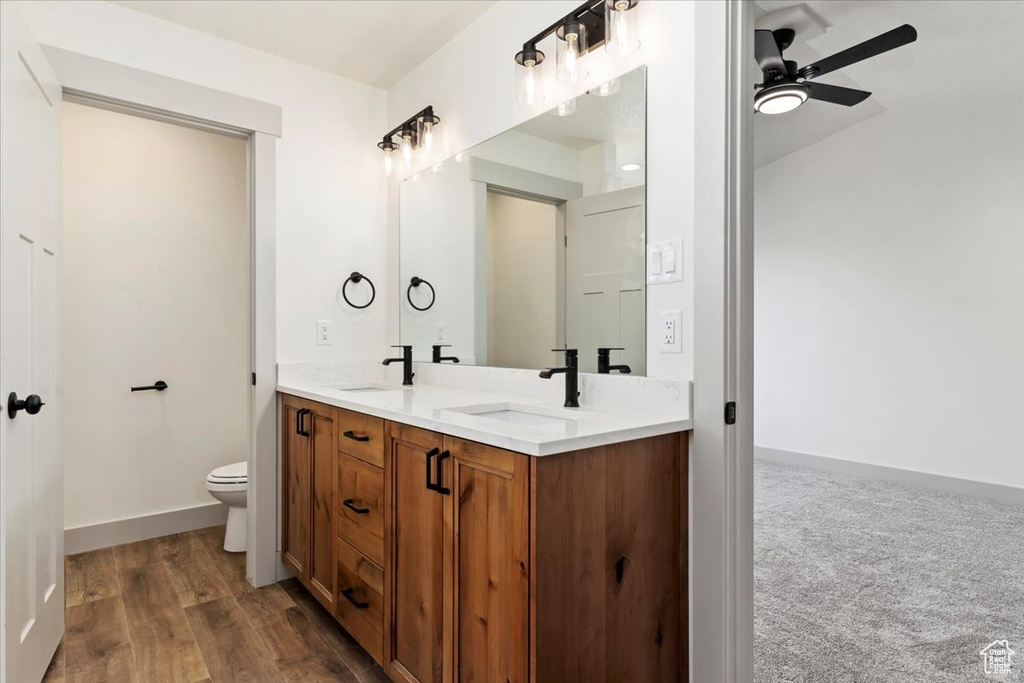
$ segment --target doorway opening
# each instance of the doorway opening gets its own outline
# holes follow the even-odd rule
[[[63,276],[61,324],[65,340],[61,352],[64,402],[61,423],[65,476],[64,519],[67,555],[221,523],[232,506],[233,551],[246,548],[246,484],[250,444],[251,330],[251,289],[248,142],[243,134],[195,127],[71,99],[62,106],[63,148]]]

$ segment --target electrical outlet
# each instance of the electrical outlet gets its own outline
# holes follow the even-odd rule
[[[681,322],[682,314],[681,310],[673,310],[659,311],[659,318],[660,352],[665,353],[681,353],[681,330],[682,326]]]
[[[446,339],[446,323],[436,323],[435,328],[434,343],[444,343]]]
[[[327,320],[317,320],[317,345],[328,345],[332,344],[331,331],[331,321]]]

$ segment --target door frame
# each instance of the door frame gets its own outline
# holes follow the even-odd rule
[[[43,51],[58,76],[66,100],[199,129],[246,138],[248,147],[250,320],[249,353],[253,382],[250,397],[248,475],[248,523],[247,578],[255,587],[274,582],[278,577],[278,422],[276,392],[277,380],[276,349],[276,138],[281,137],[281,107],[43,44]]]
[[[695,79],[694,343],[693,428],[690,462],[690,681],[742,683],[753,680],[753,159],[753,89],[747,76],[753,64],[753,8],[743,0],[716,3],[696,2]],[[735,424],[725,423],[725,404],[736,402]]]

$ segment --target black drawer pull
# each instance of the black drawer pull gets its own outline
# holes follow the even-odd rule
[[[431,459],[440,453],[440,449],[436,448],[433,448],[425,454],[426,472],[426,488],[429,490],[437,490],[437,486],[431,480]]]
[[[354,592],[354,588],[349,588],[342,591],[342,596],[346,598],[355,608],[361,610],[365,609],[369,607],[369,602],[362,602],[358,601],[352,597],[352,593]]]
[[[310,436],[309,430],[305,428],[304,417],[312,411],[309,409],[304,408],[297,411],[296,418],[296,433],[302,436]]]
[[[433,490],[442,495],[450,495],[451,492],[449,488],[441,485],[443,478],[443,461],[451,457],[450,451],[446,450],[438,454],[436,462],[435,460],[436,470],[436,481],[433,486]]]
[[[348,430],[343,433],[344,437],[360,442],[366,442],[370,440],[370,437],[367,435],[356,435],[353,430]]]
[[[343,505],[351,510],[357,514],[367,514],[370,512],[370,508],[361,508],[353,506],[354,499],[349,499],[343,500]]]

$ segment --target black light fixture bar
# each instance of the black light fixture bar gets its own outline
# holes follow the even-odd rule
[[[529,40],[524,43],[524,49],[529,46],[535,49],[537,44],[554,33],[567,22],[574,20],[585,26],[588,33],[593,39],[588,46],[587,53],[604,44],[605,38],[605,14],[604,10],[605,0],[588,0],[571,12],[559,19]]]
[[[430,117],[437,118],[434,114],[432,105],[429,105],[394,128],[383,136],[383,140],[387,141],[406,129],[411,129],[415,137],[416,130],[415,125],[421,117]]]

